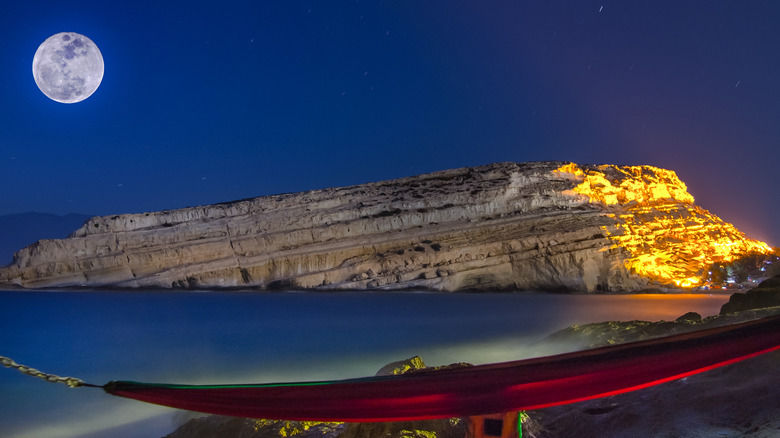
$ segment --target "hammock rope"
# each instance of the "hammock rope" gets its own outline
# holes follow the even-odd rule
[[[108,394],[176,408],[229,416],[285,420],[363,422],[401,421],[469,416],[537,409],[619,394],[671,381],[780,349],[780,315],[737,324],[647,340],[552,356],[477,366],[414,371],[406,374],[328,381],[264,384],[224,385],[183,385],[114,381],[100,387]],[[72,378],[57,378],[49,381],[73,382],[80,386],[94,386]]]
[[[104,388],[100,385],[95,385],[87,383],[80,379],[72,377],[63,377],[56,375],[42,372],[34,368],[25,365],[19,364],[10,358],[2,356],[0,356],[0,364],[7,368],[15,369],[23,374],[39,378],[49,382],[66,384],[68,386],[72,388],[81,387],[91,387]]]

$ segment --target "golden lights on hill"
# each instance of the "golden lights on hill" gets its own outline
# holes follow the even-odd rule
[[[706,210],[696,206],[684,183],[680,181],[675,172],[650,166],[619,166],[603,165],[593,169],[584,169],[574,164],[560,166],[555,172],[571,175],[579,184],[568,194],[586,197],[588,202],[602,204],[608,207],[609,216],[616,218],[616,227],[602,227],[616,246],[626,250],[628,257],[625,261],[626,268],[640,276],[666,284],[674,284],[680,287],[695,287],[705,283],[708,270],[713,263],[728,263],[741,257],[753,254],[771,254],[772,250],[766,243],[747,238],[743,233]]]

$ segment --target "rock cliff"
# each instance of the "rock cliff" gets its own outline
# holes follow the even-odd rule
[[[646,166],[580,165],[560,162],[500,163],[474,168],[463,168],[362,185],[264,197],[168,211],[91,218],[67,239],[40,241],[17,252],[11,265],[0,270],[0,282],[30,288],[73,286],[145,288],[178,288],[331,289],[335,290],[424,288],[435,290],[544,289],[590,291],[633,291],[655,285],[692,286],[701,282],[703,272],[713,261],[727,261],[745,254],[771,252],[766,244],[746,238],[741,232],[695,204],[684,183],[672,171]]]

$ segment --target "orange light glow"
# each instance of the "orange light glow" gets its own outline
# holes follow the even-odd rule
[[[715,263],[728,263],[740,257],[752,254],[771,254],[773,249],[765,243],[748,238],[731,224],[723,221],[712,213],[693,204],[694,198],[687,191],[687,187],[677,176],[675,172],[650,166],[621,166],[603,165],[596,168],[583,169],[575,164],[569,164],[559,167],[556,172],[573,176],[580,183],[567,194],[587,197],[587,202],[606,206],[608,215],[616,220],[616,226],[602,228],[617,246],[626,250],[628,256],[624,263],[629,271],[643,277],[665,284],[673,284],[684,289],[702,285],[708,267]]]

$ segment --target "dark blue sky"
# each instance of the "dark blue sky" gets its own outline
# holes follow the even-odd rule
[[[698,202],[752,236],[780,246],[776,176],[780,157],[776,144],[780,138],[780,3],[772,1],[561,1],[539,0],[493,1],[281,1],[233,2],[58,1],[14,2],[4,5],[0,20],[2,98],[0,102],[0,214],[24,212],[111,214],[162,210],[271,194],[354,184],[499,161],[567,160],[582,163],[647,164],[676,170]],[[74,105],[50,101],[37,88],[30,69],[35,50],[48,36],[65,30],[85,34],[99,46],[106,64],[102,85],[89,99]]]

